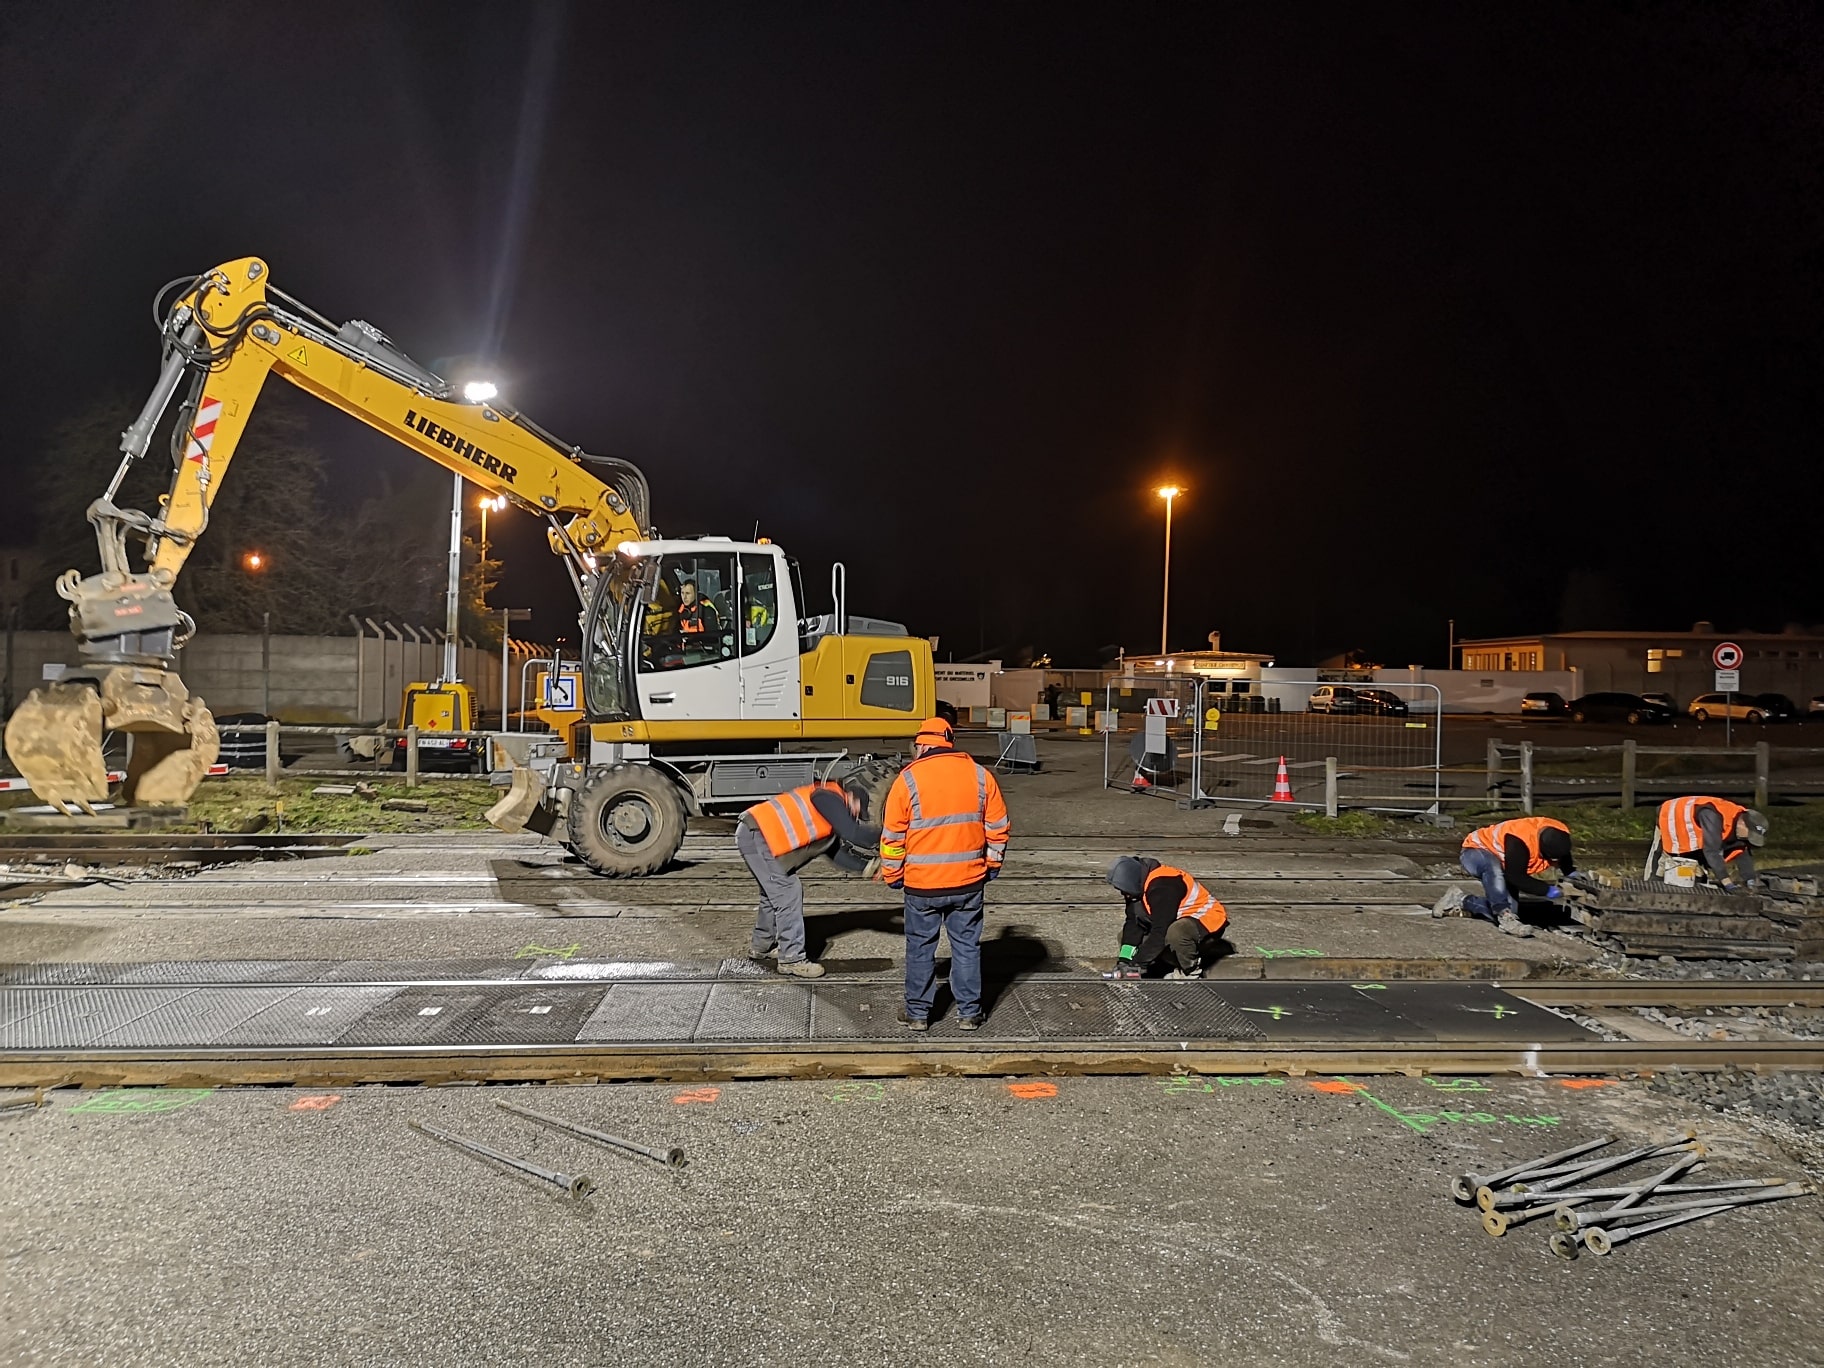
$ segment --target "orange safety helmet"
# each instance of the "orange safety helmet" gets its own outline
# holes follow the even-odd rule
[[[914,738],[914,745],[921,748],[954,747],[954,733],[949,723],[940,717],[932,717],[922,724],[920,729]]]

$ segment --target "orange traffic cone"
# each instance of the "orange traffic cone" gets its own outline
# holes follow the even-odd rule
[[[1282,754],[1279,760],[1272,801],[1290,803],[1295,801],[1289,780],[1289,776],[1285,758]]]

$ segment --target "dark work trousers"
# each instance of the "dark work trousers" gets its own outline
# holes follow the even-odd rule
[[[1165,942],[1165,952],[1160,958],[1173,961],[1173,966],[1188,976],[1200,973],[1207,949],[1210,958],[1215,958],[1216,938],[1196,917],[1179,917],[1167,931]]]
[[[802,884],[795,874],[788,872],[772,854],[764,836],[758,829],[745,823],[737,823],[736,847],[759,886],[760,902],[751,944],[755,956],[765,954],[776,946],[779,964],[792,963],[806,959]],[[804,862],[795,858],[803,852],[791,852],[784,858],[796,868]]]
[[[980,938],[984,917],[984,893],[982,885],[959,891],[905,889],[906,978],[905,997],[907,1016],[915,1020],[929,1020],[935,993],[935,952],[940,930],[947,934],[951,952],[950,985],[959,1016],[979,1018],[982,1014],[982,984]]]

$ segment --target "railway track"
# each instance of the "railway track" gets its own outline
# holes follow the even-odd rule
[[[1645,1005],[1689,1008],[1824,1007],[1824,984],[1612,981],[1495,983],[1309,980],[1122,985],[1069,975],[1029,975],[999,989],[988,1024],[979,1035],[963,1036],[944,1018],[924,1037],[907,1036],[892,1024],[897,977],[803,985],[766,978],[714,978],[654,965],[641,977],[578,979],[585,966],[523,969],[523,977],[453,977],[435,980],[358,976],[358,961],[347,976],[326,980],[278,965],[269,979],[37,984],[0,988],[0,1087],[329,1085],[652,1080],[698,1082],[741,1079],[1034,1074],[1405,1075],[1631,1075],[1663,1069],[1824,1072],[1824,1040],[1604,1040],[1551,1009],[1596,1010]]]
[[[0,834],[0,865],[69,864],[108,866],[174,865],[187,866],[317,858],[345,855],[358,836],[343,834],[209,834],[73,833]]]

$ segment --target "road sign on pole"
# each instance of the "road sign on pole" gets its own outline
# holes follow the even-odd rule
[[[1744,657],[1744,653],[1739,644],[1732,642],[1722,642],[1715,646],[1712,653],[1713,664],[1718,671],[1733,671],[1738,669]]]
[[[1738,691],[1740,687],[1740,671],[1736,669],[1716,669],[1715,674],[1715,688],[1716,692],[1732,693]]]

